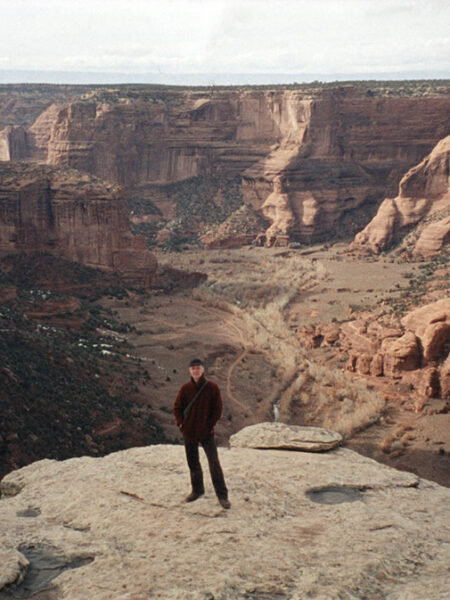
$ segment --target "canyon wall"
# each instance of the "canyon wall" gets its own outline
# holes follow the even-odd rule
[[[0,166],[0,251],[4,253],[15,252],[46,252],[93,267],[117,271],[131,283],[148,286],[156,270],[156,260],[150,252],[146,250],[143,240],[131,236],[125,202],[119,188],[91,176],[72,170],[40,165],[30,165],[2,162]]]
[[[161,189],[190,178],[214,176],[241,177],[243,201],[265,217],[272,233],[283,233],[303,243],[357,232],[371,220],[383,198],[395,194],[401,176],[425,157],[439,140],[449,133],[450,97],[446,86],[437,87],[423,95],[376,87],[341,85],[334,88],[264,89],[167,89],[125,88],[84,90],[84,95],[64,102],[59,99],[48,107],[16,137],[24,136],[25,142],[8,149],[7,133],[0,140],[0,152],[6,157],[39,161],[75,168],[124,186],[127,194],[153,199],[157,207]]]
[[[374,219],[355,237],[354,246],[366,247],[377,253],[390,247],[415,226],[426,218],[428,219],[415,244],[412,251],[415,257],[429,258],[439,253],[442,247],[450,241],[450,135],[437,144],[430,154],[417,165],[410,169],[400,181],[398,195],[394,198],[386,198],[381,205]]]

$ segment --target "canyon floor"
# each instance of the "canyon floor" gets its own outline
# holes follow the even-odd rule
[[[204,358],[208,366],[208,376],[221,386],[224,402],[224,415],[216,430],[219,442],[226,446],[230,435],[247,425],[278,418],[283,422],[300,425],[332,425],[315,400],[313,387],[297,390],[298,401],[291,400],[288,408],[283,409],[283,396],[293,381],[284,367],[297,354],[304,362],[321,365],[323,371],[337,372],[379,394],[385,404],[368,427],[356,428],[346,441],[347,446],[379,461],[450,486],[450,415],[431,399],[418,413],[408,398],[408,388],[397,380],[353,374],[345,375],[346,354],[337,346],[304,347],[298,335],[300,329],[322,324],[336,324],[356,318],[357,311],[378,312],[395,304],[394,296],[408,287],[410,280],[421,274],[420,263],[400,263],[387,256],[378,258],[349,255],[343,243],[329,247],[319,245],[303,249],[246,247],[234,250],[202,250],[190,247],[180,252],[161,252],[157,256],[161,268],[179,269],[183,272],[202,272],[208,278],[194,288],[179,286],[157,290],[150,295],[103,299],[102,304],[116,312],[116,317],[136,328],[126,336],[132,347],[131,356],[140,360],[150,377],[146,382],[136,383],[142,405],[148,405],[170,440],[182,441],[173,423],[171,409],[177,390],[187,377],[187,363],[194,355]],[[385,440],[389,438],[399,442],[387,453]]]

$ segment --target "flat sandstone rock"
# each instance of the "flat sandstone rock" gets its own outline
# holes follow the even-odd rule
[[[120,451],[102,458],[83,457],[64,461],[42,460],[9,474],[1,483],[0,516],[0,600],[31,597],[46,600],[255,600],[448,600],[450,596],[450,490],[411,474],[394,470],[343,447],[328,453],[293,452],[239,448],[218,448],[232,503],[231,510],[222,509],[214,495],[203,451],[200,456],[205,469],[206,494],[189,505],[183,501],[190,488],[184,449],[182,445],[157,445]]]
[[[305,427],[273,422],[265,422],[247,427],[230,437],[230,445],[234,447],[264,449],[284,449],[316,452],[329,450],[339,445],[342,441],[342,436],[338,433],[324,428],[314,427]]]

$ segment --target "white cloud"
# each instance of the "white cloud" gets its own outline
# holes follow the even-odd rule
[[[191,72],[314,72],[318,73],[343,72],[395,72],[402,69],[446,70],[450,73],[450,4],[444,0],[281,0],[174,0],[45,0],[0,0],[2,19],[0,27],[0,65],[5,68],[139,72],[165,71],[174,73]]]

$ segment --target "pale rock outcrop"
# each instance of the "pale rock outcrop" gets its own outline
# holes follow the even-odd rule
[[[437,359],[447,346],[450,339],[450,298],[444,298],[431,304],[428,304],[412,311],[402,318],[402,324],[419,338],[423,349],[423,357],[426,363]]]
[[[429,259],[437,255],[441,251],[443,247],[450,243],[450,216],[425,227],[421,233],[416,243],[413,251],[413,255],[418,258]]]
[[[0,161],[8,161],[21,159],[27,157],[28,151],[27,145],[28,145],[26,128],[20,126],[13,127],[6,127],[0,131]]]
[[[230,492],[231,510],[225,511],[219,506],[208,478],[205,496],[190,505],[183,502],[189,483],[183,447],[174,445],[130,449],[101,458],[76,458],[61,462],[46,459],[7,475],[1,483],[0,518],[1,555],[0,588],[19,580],[31,569],[40,577],[26,579],[22,587],[10,588],[9,594],[35,594],[65,600],[186,600],[194,598],[225,600],[248,598],[298,600],[302,599],[371,598],[444,600],[450,596],[448,569],[450,558],[450,490],[406,472],[397,471],[341,447],[325,454],[242,448],[219,449]]]
[[[367,247],[377,253],[389,247],[413,226],[426,216],[448,208],[450,204],[450,182],[449,173],[450,151],[450,135],[439,142],[428,156],[419,164],[408,171],[401,180],[399,186],[399,195],[395,198],[386,198],[373,219],[363,230],[356,235],[353,245]],[[449,230],[450,224],[446,218],[439,224],[433,224],[423,231],[414,251],[417,256],[430,257],[436,254],[450,238]],[[437,234],[436,240],[432,237]]]
[[[295,222],[295,218],[290,206],[288,194],[283,190],[283,179],[278,175],[274,180],[272,193],[268,196],[261,207],[261,211],[263,215],[271,224],[265,233],[268,238],[275,236],[280,233],[287,234]]]
[[[396,378],[401,377],[403,371],[409,371],[417,369],[420,365],[420,356],[418,342],[415,334],[409,331],[399,338],[395,339],[388,338],[382,342],[381,349],[383,356],[383,369],[385,375]]]
[[[317,452],[329,450],[337,446],[342,443],[343,439],[339,433],[323,428],[297,426],[274,422],[266,422],[246,427],[230,437],[230,447],[268,449],[279,449],[300,450],[313,452]]]

